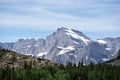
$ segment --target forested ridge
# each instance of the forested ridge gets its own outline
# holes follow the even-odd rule
[[[120,67],[119,65],[117,66],[109,64],[103,63],[99,64],[95,64],[97,65],[91,63],[90,65],[85,65],[87,66],[83,65],[83,63],[82,62],[77,65],[75,64],[70,63],[70,62],[66,65],[59,64],[57,65],[52,63],[51,65],[50,62],[44,63],[45,64],[47,65],[41,67],[39,66],[35,67],[35,66],[32,61],[29,61],[29,63],[25,61],[24,62],[23,67],[13,67],[9,66],[9,64],[5,66],[0,68],[0,80],[120,80]],[[1,58],[5,56],[4,52],[8,52],[6,54],[10,52],[11,54],[11,51],[2,50],[0,56],[0,58],[4,59],[5,58]],[[12,57],[8,58],[11,59],[11,58]],[[17,61],[16,59],[15,63]],[[2,63],[1,61],[0,65]],[[48,63],[50,64],[48,66]],[[31,57],[30,59],[32,59]],[[10,64],[12,64],[11,62]]]
[[[33,68],[31,67],[33,66],[25,64],[24,67],[25,68],[11,68],[7,67],[3,68],[0,68],[0,80],[14,80],[12,79],[17,80],[120,80],[120,75],[119,77],[120,71],[120,66],[114,66],[103,64],[99,64],[95,65],[91,64],[87,66],[85,66],[81,63],[80,62],[78,66],[74,65],[76,64],[69,63],[65,66],[61,65],[54,66],[50,66]]]

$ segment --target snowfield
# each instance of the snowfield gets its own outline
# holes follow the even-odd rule
[[[75,50],[76,49],[72,46],[67,46],[69,47],[56,47],[60,49],[61,49],[58,54],[59,55],[64,54],[71,51]]]

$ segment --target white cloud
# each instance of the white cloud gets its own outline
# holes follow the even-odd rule
[[[31,27],[36,28],[34,27],[38,28],[38,26],[55,26],[53,27],[62,26],[72,26],[70,27],[76,26],[76,29],[79,25],[79,29],[91,31],[104,31],[118,30],[119,28],[120,23],[117,21],[120,21],[119,14],[120,8],[120,5],[118,4],[110,4],[114,1],[100,1],[90,0],[92,1],[86,0],[88,1],[82,0],[59,0],[61,1],[55,0],[1,0],[0,2],[1,6],[3,9],[5,8],[9,10],[9,11],[4,12],[0,11],[0,25],[5,26],[9,26],[13,27],[20,26],[24,28],[25,25],[27,27],[25,28]],[[54,10],[58,10],[57,9],[68,11],[69,9],[74,11],[75,8],[76,10],[77,8],[78,12],[82,12],[84,15],[85,16],[85,14],[92,15],[97,15],[95,16],[83,17],[81,14],[76,15],[76,14],[63,13],[52,11],[49,9],[54,8]],[[109,10],[114,10],[118,12],[113,12],[112,12]],[[13,10],[13,12],[10,11]],[[108,9],[108,13],[107,11]],[[76,12],[77,14],[77,11]]]
[[[79,19],[77,17],[75,21],[75,16],[72,21],[72,19],[73,18],[65,20],[63,19],[64,20],[60,19],[55,19],[55,17],[59,18],[60,17],[54,16],[54,18],[48,19],[50,18],[46,19],[48,18],[33,17],[31,16],[15,15],[10,14],[8,15],[4,14],[0,14],[1,19],[0,20],[0,24],[3,25],[11,27],[16,27],[20,26],[19,27],[21,26],[22,29],[22,27],[25,28],[40,28],[45,26],[48,27],[52,26],[55,27],[62,27],[60,26],[69,27],[75,27],[73,28],[77,27],[75,28],[80,27],[78,28],[82,30],[93,31],[106,31],[104,30],[108,31],[111,30],[109,31],[114,30],[118,30],[119,26],[119,25],[116,24],[116,26],[114,26],[116,22],[115,19],[113,20],[106,18],[109,20],[103,19],[105,20],[101,19],[81,19],[83,18]],[[59,14],[59,16],[65,16],[61,14],[61,15]],[[64,17],[65,19],[66,19],[66,17]],[[101,25],[98,25],[99,24]],[[102,28],[103,27],[105,28]]]
[[[90,36],[88,37],[98,38],[99,35],[99,37],[112,36],[113,34],[113,37],[118,35],[119,36],[120,25],[119,20],[120,22],[120,1],[118,0],[0,0],[0,26],[2,33],[0,36],[0,38],[2,42],[9,41],[14,41],[20,38],[31,38],[33,37],[38,38],[49,35],[49,33],[52,33],[56,28],[63,27],[73,28],[84,32],[92,32],[95,34],[89,34]],[[16,32],[13,31],[19,30],[20,33]],[[11,32],[9,32],[9,29],[11,29]],[[29,32],[30,30],[30,33],[26,33]],[[40,34],[41,36],[38,35]]]

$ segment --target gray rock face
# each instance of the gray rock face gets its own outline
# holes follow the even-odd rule
[[[101,45],[104,45],[104,48],[110,53],[108,54],[110,59],[111,58],[114,56],[115,56],[116,52],[117,54],[118,49],[120,49],[120,37],[116,37],[118,38],[110,38],[100,39],[103,40],[104,43]]]
[[[120,48],[117,53],[117,56],[116,57],[120,59]]]
[[[45,44],[45,40],[43,39],[39,39],[37,40],[33,39],[29,39],[23,40],[25,39],[19,39],[17,42],[13,43],[3,43],[1,46],[6,49],[13,50],[11,51],[16,51],[16,52],[24,54],[29,55],[37,54],[40,50]]]
[[[58,29],[57,30],[57,31],[50,35],[45,39],[38,39],[40,40],[30,39],[25,40],[23,39],[19,39],[17,42],[13,43],[1,43],[0,45],[4,48],[8,49],[24,54],[28,55],[32,55],[39,58],[49,59],[49,60],[60,63],[65,64],[68,62],[72,62],[77,64],[80,62],[78,61],[83,61],[84,64],[89,64],[91,62],[96,63],[105,61],[112,58],[115,54],[118,48],[120,48],[120,37],[113,39],[115,38],[109,38],[101,39],[97,41],[93,41],[81,32],[76,30],[64,28],[63,27]]]
[[[113,59],[110,60],[105,63],[109,64],[114,65],[119,65],[120,67],[120,49],[119,49]]]

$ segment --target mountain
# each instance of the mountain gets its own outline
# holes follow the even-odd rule
[[[109,51],[110,55],[109,53],[110,58],[111,56],[115,56],[115,55],[120,47],[120,37],[114,38],[109,38],[111,37],[107,38],[106,38],[98,40],[99,43],[104,44],[106,50]]]
[[[119,49],[116,54],[115,58],[112,59],[106,62],[108,64],[116,65],[120,65],[120,49]]]
[[[0,68],[3,67],[1,68],[7,67],[7,66],[16,68],[21,67],[25,67],[26,65],[30,66],[28,65],[32,65],[32,67],[42,67],[52,65],[58,65],[54,63],[53,63],[48,60],[42,59],[33,58],[32,56],[23,55],[9,50],[4,49],[0,49]]]
[[[29,39],[23,40],[25,39],[19,39],[19,40],[13,43],[5,43],[1,44],[2,47],[6,49],[14,51],[20,53],[28,55],[32,55],[38,53],[40,49],[44,46],[45,40],[43,39],[39,39],[37,40],[33,39]]]
[[[117,53],[117,57],[115,58],[120,59],[120,48]]]
[[[23,40],[25,39],[20,39],[17,41],[13,43],[2,43],[0,44],[3,48],[7,49],[20,53],[27,55],[31,55],[35,57],[44,59],[48,59],[55,62],[63,64],[65,64],[69,62],[72,62],[77,64],[80,62],[78,61],[83,61],[84,64],[89,64],[91,62],[96,63],[106,61],[114,57],[116,52],[120,47],[120,37],[116,38],[111,38],[99,39],[96,41],[91,40],[91,39],[81,32],[77,30],[72,29],[68,29],[63,27],[62,28],[58,28],[57,31],[56,31],[50,35],[45,39],[39,39],[37,40],[33,39],[29,39]]]

